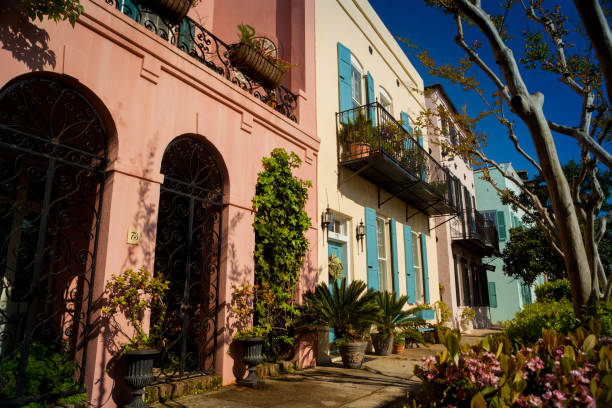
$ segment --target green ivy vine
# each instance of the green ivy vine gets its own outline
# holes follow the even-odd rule
[[[254,264],[255,270],[255,282],[259,285],[268,285],[276,300],[275,308],[255,308],[255,320],[271,322],[272,327],[266,339],[265,350],[266,357],[275,360],[284,356],[293,344],[293,322],[300,314],[293,301],[293,291],[298,281],[308,247],[308,241],[304,235],[312,223],[304,208],[308,197],[308,188],[312,186],[311,182],[302,180],[292,174],[292,170],[301,166],[301,159],[294,153],[287,153],[284,149],[278,148],[272,151],[271,156],[262,158],[264,170],[259,173],[253,203],[255,214],[253,225],[255,234]]]

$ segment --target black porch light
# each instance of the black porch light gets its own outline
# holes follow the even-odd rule
[[[365,235],[365,226],[363,222],[363,220],[361,220],[359,224],[356,228],[356,237],[358,241],[361,241]]]
[[[326,208],[325,212],[322,213],[322,219],[321,223],[323,230],[329,231],[329,229],[328,228],[332,221],[332,213],[330,209]]]

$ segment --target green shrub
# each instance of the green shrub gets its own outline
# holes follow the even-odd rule
[[[77,370],[76,363],[59,353],[39,343],[33,342],[30,348],[27,365],[25,371],[25,380],[24,397],[26,398],[44,394],[56,395],[65,392],[75,392],[75,395],[58,399],[54,398],[24,405],[28,408],[43,408],[54,402],[69,404],[84,404],[86,400],[86,394],[78,393],[80,387],[73,379]],[[17,352],[0,364],[0,401],[16,398],[16,375],[21,354]]]
[[[566,334],[578,327],[579,323],[575,316],[571,302],[567,299],[563,299],[559,301],[539,302],[528,305],[521,311],[516,314],[514,319],[504,322],[504,333],[516,344],[533,344],[540,337],[543,328],[548,329],[554,329],[558,332]]]
[[[566,279],[559,279],[561,280],[550,281],[536,287],[535,292],[538,302],[553,301],[559,301],[563,299],[567,299],[571,300],[571,289],[569,281]]]
[[[403,332],[403,334],[406,345],[412,347],[412,345],[417,345],[417,348],[419,344],[425,345],[425,341],[423,336],[422,333],[415,329],[409,328]]]

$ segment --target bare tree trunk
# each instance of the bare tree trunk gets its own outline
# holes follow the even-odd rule
[[[542,175],[548,187],[552,203],[567,271],[571,285],[573,304],[576,314],[580,314],[580,308],[589,300],[592,289],[592,282],[588,259],[569,185],[559,161],[553,137],[542,109],[544,98],[542,94],[537,93],[531,96],[527,95],[514,96],[511,103],[514,111],[518,114],[528,127],[533,140],[542,170]]]
[[[608,97],[608,103],[612,107],[612,34],[606,18],[604,15],[598,0],[574,0],[574,4],[578,11],[586,32],[592,43],[601,66],[601,70],[604,76]]]

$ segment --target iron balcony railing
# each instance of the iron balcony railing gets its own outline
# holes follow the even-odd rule
[[[384,159],[391,159],[402,171],[407,173],[415,183],[424,184],[431,193],[440,200],[445,202],[447,206],[454,207],[449,172],[428,153],[415,139],[413,134],[398,121],[377,102],[336,113],[337,130],[338,160],[341,165],[378,154],[384,155]]]
[[[241,73],[237,67],[233,67],[229,60],[229,46],[199,24],[188,17],[183,18],[178,24],[171,23],[162,16],[140,4],[137,0],[105,0],[107,4],[111,5],[152,32],[189,55],[237,86],[253,95],[293,121],[297,121],[296,113],[298,100],[297,96],[283,86],[268,91]]]
[[[466,240],[477,241],[479,244],[496,252],[499,250],[499,244],[497,229],[495,223],[491,220],[487,218],[478,211],[471,209],[465,209],[459,213],[458,216],[450,221],[451,238],[454,240]]]

